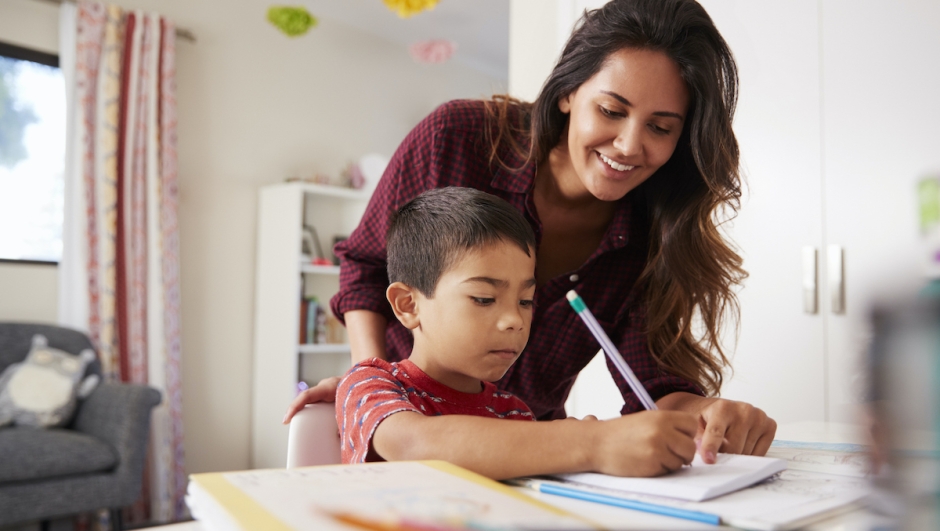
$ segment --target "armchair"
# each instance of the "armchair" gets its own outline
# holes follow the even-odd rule
[[[35,521],[42,521],[105,508],[112,510],[112,521],[121,527],[119,509],[134,502],[140,494],[152,409],[162,401],[159,391],[147,386],[103,381],[78,407],[72,423],[64,428],[42,429],[15,426],[0,429],[0,527]],[[0,372],[13,363],[22,361],[30,350],[32,335],[41,334],[47,338],[49,346],[75,354],[92,347],[89,337],[79,331],[52,325],[0,322]],[[95,360],[87,370],[101,375],[100,360]]]

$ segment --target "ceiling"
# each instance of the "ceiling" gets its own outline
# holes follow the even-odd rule
[[[386,7],[382,0],[304,0],[303,3],[312,14],[319,19],[321,25],[334,21],[353,27],[405,47],[415,42],[433,39],[447,39],[457,43],[456,52],[451,59],[504,81],[508,79],[509,0],[441,0],[434,8],[403,19]]]

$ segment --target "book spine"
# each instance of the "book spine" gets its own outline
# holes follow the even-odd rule
[[[307,321],[308,305],[305,299],[301,298],[299,312],[300,316],[299,321],[299,335],[298,344],[305,344],[307,336]]]
[[[324,307],[318,307],[316,313],[315,333],[316,343],[328,343],[327,334],[327,315]]]
[[[306,343],[317,343],[316,330],[316,324],[317,314],[319,310],[319,305],[316,298],[312,298],[308,300],[308,306],[306,326]]]

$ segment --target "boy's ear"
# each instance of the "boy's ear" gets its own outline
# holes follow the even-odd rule
[[[386,289],[386,296],[398,320],[407,328],[413,330],[419,326],[420,322],[417,309],[416,293],[415,289],[401,282],[394,282]]]

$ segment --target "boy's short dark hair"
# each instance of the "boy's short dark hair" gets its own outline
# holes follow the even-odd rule
[[[401,282],[418,290],[427,297],[433,297],[437,283],[443,274],[460,256],[464,251],[501,240],[516,243],[529,257],[536,244],[534,232],[521,213],[505,201],[495,196],[472,188],[446,187],[425,191],[392,214],[386,237],[387,249],[387,270],[390,283]]]

